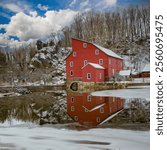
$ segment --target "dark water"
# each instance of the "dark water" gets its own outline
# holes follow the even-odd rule
[[[113,97],[109,97],[91,96],[90,93],[68,93],[63,90],[54,90],[56,91],[35,92],[19,96],[7,97],[0,98],[0,126],[7,122],[11,124],[14,119],[17,122],[22,121],[20,122],[25,122],[39,124],[41,125],[46,124],[63,124],[68,123],[77,122],[82,125],[87,126],[95,126],[103,124],[108,122],[115,123],[133,123],[137,122],[142,123],[149,123],[149,102],[143,99],[135,99],[127,100],[120,98]]]

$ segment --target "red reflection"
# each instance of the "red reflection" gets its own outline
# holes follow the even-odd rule
[[[103,124],[105,122],[109,119],[110,119],[115,115],[121,110],[124,108],[124,99],[112,97],[107,97],[91,96],[90,93],[85,93],[79,94],[69,93],[67,97],[67,111],[70,117],[74,120],[78,122],[83,125],[91,126],[95,126],[99,124]]]

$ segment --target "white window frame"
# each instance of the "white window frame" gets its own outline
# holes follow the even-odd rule
[[[87,80],[88,79],[90,80],[91,78],[91,73],[87,73]],[[89,79],[88,77],[90,74],[90,78]]]
[[[74,116],[74,120],[77,121],[78,121],[78,116]]]
[[[83,43],[83,48],[87,48],[87,43]]]
[[[74,97],[71,97],[70,101],[71,99],[71,103],[74,103]]]
[[[92,96],[90,95],[87,96],[87,101],[90,102],[91,102],[91,100]]]
[[[73,55],[73,57],[76,57],[76,52],[74,50]]]
[[[73,106],[71,106],[71,111],[75,111],[75,107]]]
[[[84,60],[84,66],[88,64],[88,60]]]
[[[70,76],[73,76],[74,74],[73,70],[70,70]]]
[[[102,106],[100,109],[100,113],[104,113],[104,108]]]
[[[99,73],[99,79],[102,79],[102,73]]]
[[[95,55],[99,55],[99,49],[96,49],[95,51]]]
[[[85,112],[89,112],[87,108],[85,108]]]
[[[112,111],[112,107],[110,107],[110,114]]]
[[[74,62],[72,61],[70,61],[70,67],[73,67],[74,66]]]
[[[99,65],[103,65],[103,59],[99,59]]]
[[[115,73],[115,70],[113,68],[112,70],[112,74],[114,77]]]
[[[96,117],[96,122],[99,123],[100,121],[100,117]]]

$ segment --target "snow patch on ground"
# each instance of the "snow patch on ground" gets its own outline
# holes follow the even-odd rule
[[[1,128],[0,131],[0,145],[3,144],[13,145],[15,149],[19,150],[23,149],[30,150],[38,150],[36,149],[44,150],[48,149],[53,150],[58,150],[62,149],[75,150],[81,149],[85,150],[102,149],[127,150],[149,150],[150,146],[149,148],[150,142],[149,131],[133,131],[129,130],[111,129],[108,128],[104,129],[92,129],[84,131],[80,131],[63,129],[58,129],[50,127],[36,127],[32,128],[24,127],[11,127],[9,128]],[[7,145],[5,148],[7,149]]]

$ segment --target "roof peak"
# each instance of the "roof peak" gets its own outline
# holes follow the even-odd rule
[[[121,59],[124,59],[121,57],[111,50],[98,45],[99,44],[92,43],[94,42],[89,42],[82,39],[74,38],[71,39],[77,40],[88,43],[93,45],[102,51],[106,54],[113,57]]]

